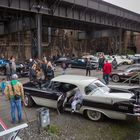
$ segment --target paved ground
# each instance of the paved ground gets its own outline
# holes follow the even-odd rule
[[[118,140],[122,139],[122,140],[126,139],[131,140],[131,139],[138,140],[139,137],[140,139],[139,126],[134,122],[133,121],[132,126],[130,122],[121,122],[115,121],[115,122],[111,120],[110,119],[104,122],[100,123],[91,123],[91,121],[87,120],[82,116],[76,115],[72,115],[69,113],[65,113],[59,116],[56,110],[54,110],[50,109],[50,113],[51,123],[57,125],[62,131],[61,135],[62,135],[61,139],[74,140],[78,140],[76,139],[83,140],[97,140],[103,140],[109,139],[116,140],[118,135]],[[10,112],[9,106],[9,102],[5,100],[5,96],[0,96],[0,118],[2,118],[7,125],[9,127],[13,127],[13,126],[10,121],[10,115],[9,110]],[[40,107],[37,106],[33,108],[23,108],[23,114],[24,122],[34,122],[35,119],[36,121],[36,109]],[[85,75],[85,70],[81,69],[70,69],[70,67],[67,71],[67,74]],[[32,135],[31,140],[41,140],[39,139],[45,140],[45,138],[40,136],[35,132],[31,130],[33,134]],[[102,79],[102,72],[100,71],[95,71],[95,70],[91,72],[91,76],[95,76],[99,78],[100,79]],[[61,74],[61,68],[56,68],[55,76]],[[19,80],[23,83],[28,82],[28,78],[22,78]],[[30,126],[33,127],[37,127],[34,123]],[[23,136],[25,140],[29,138]],[[110,84],[115,84],[111,82],[110,82]],[[19,124],[14,124],[17,125]],[[69,131],[71,132],[66,132]]]

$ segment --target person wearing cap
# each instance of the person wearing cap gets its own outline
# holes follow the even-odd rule
[[[17,109],[18,120],[19,124],[22,120],[22,108],[21,101],[24,101],[24,94],[23,85],[17,80],[18,78],[17,74],[13,74],[12,76],[12,80],[6,85],[5,90],[4,92],[6,97],[10,102],[10,107],[11,113],[12,123],[15,123],[16,121],[16,111]]]

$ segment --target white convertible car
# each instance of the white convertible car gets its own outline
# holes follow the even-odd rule
[[[105,115],[106,116],[112,119],[117,119],[124,120],[128,118],[130,116],[140,116],[139,108],[140,108],[139,102],[140,104],[139,98],[140,94],[139,93],[139,88],[120,89],[115,87],[110,87],[110,88],[103,84],[101,81],[94,77],[79,76],[73,75],[62,75],[52,79],[48,85],[48,83],[44,84],[43,83],[40,89],[37,84],[31,83],[27,83],[24,85],[25,95],[25,100],[26,106],[31,107],[34,103],[38,105],[45,106],[58,109],[60,111],[71,111],[71,105],[74,94],[75,94],[74,89],[78,87],[83,97],[83,101],[82,104],[77,104],[77,108],[76,112],[82,114],[86,116],[90,119],[94,121],[99,121],[103,119]]]

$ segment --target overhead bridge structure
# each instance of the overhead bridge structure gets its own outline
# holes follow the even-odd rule
[[[41,57],[41,40],[42,28],[43,26],[52,27],[64,28],[91,31],[101,30],[108,29],[119,29],[120,31],[120,36],[123,30],[128,31],[140,32],[140,14],[135,13],[133,12],[119,7],[108,3],[101,0],[0,0],[0,33],[1,35],[10,33],[17,32],[24,30],[32,30],[36,31],[37,43],[38,53],[38,57]]]

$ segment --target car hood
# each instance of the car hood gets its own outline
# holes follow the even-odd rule
[[[109,95],[113,98],[122,99],[126,100],[124,99],[129,99],[127,100],[131,99],[132,96],[134,96],[134,94],[130,92],[131,93],[127,93],[123,92],[125,93],[109,93]]]

